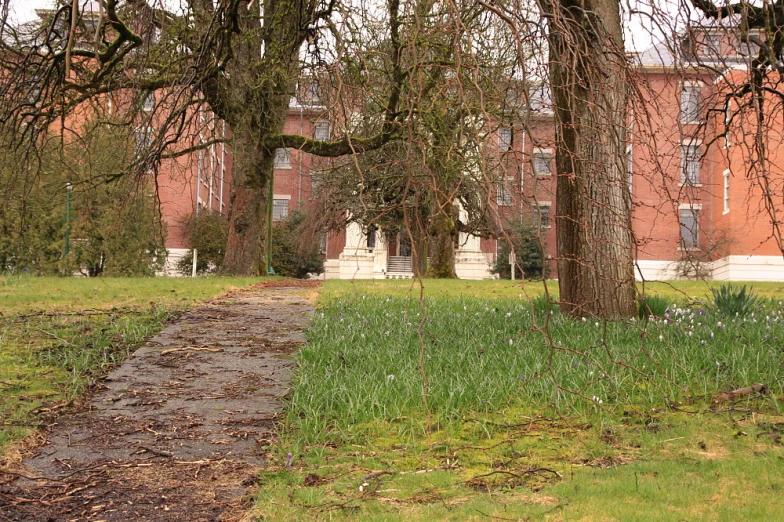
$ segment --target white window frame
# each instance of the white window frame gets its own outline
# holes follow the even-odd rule
[[[149,91],[145,97],[143,101],[142,110],[145,112],[152,112],[155,107],[156,100],[154,91]]]
[[[305,84],[302,93],[303,99],[307,104],[312,105],[318,105],[320,102],[320,89],[318,79],[317,81],[314,77],[311,81]]]
[[[721,55],[722,48],[722,34],[707,32],[703,34],[703,38],[701,46],[701,52],[702,56],[712,57],[718,59],[723,56]]]
[[[313,138],[320,141],[329,141],[331,131],[329,122],[324,120],[320,120],[313,123]]]
[[[513,197],[512,188],[514,181],[514,177],[508,176],[510,177],[502,177],[496,185],[496,204],[503,207],[512,206],[513,202]]]
[[[723,214],[728,214],[730,211],[730,169],[726,169],[723,173]]]
[[[629,194],[631,195],[633,192],[633,168],[634,164],[633,153],[633,145],[631,144],[627,144],[626,151],[627,168],[628,184]]]
[[[552,174],[553,148],[534,148],[532,151],[532,167],[534,175],[541,177],[551,176]],[[539,171],[537,168],[537,159],[541,157],[547,157],[548,159],[547,163],[548,167],[546,172],[544,171]]]
[[[273,221],[280,221],[287,218],[289,216],[291,195],[281,195],[273,194]],[[276,216],[275,207],[276,202],[280,202],[285,200],[285,215],[277,214]]]
[[[731,143],[730,134],[731,112],[731,106],[732,108],[731,100],[728,100],[725,108],[724,115],[724,124],[725,129],[724,144],[724,149],[728,149]]]
[[[680,186],[687,185],[695,187],[702,186],[700,179],[701,177],[701,152],[702,140],[698,139],[686,139],[681,142],[680,167]],[[696,169],[694,179],[690,179],[689,172],[689,161],[694,157],[689,155],[690,149],[696,152]]]
[[[548,229],[552,227],[552,215],[551,217],[552,201],[540,201],[538,202],[531,202],[533,212],[535,221],[534,225],[538,225],[540,229]],[[546,224],[544,225],[541,223],[543,222],[541,209],[547,208],[546,217]]]
[[[696,81],[683,82],[681,91],[680,104],[680,122],[683,124],[694,124],[702,122],[701,118],[700,109],[702,101],[702,95],[701,91],[703,86],[702,82]],[[690,93],[696,96],[696,103],[693,102]]]
[[[291,153],[290,149],[286,148],[277,148],[274,161],[274,168],[279,169],[291,169]]]
[[[507,126],[503,126],[498,128],[498,147],[500,152],[506,152],[512,149],[513,141],[514,137],[512,128]]]
[[[152,126],[139,126],[134,129],[134,156],[133,154],[134,161],[138,161],[144,157],[148,153],[154,139]]]
[[[700,250],[700,216],[702,208],[702,204],[681,204],[678,208],[679,232],[679,250],[689,251]],[[694,223],[694,230],[692,230],[694,237],[694,242],[690,245],[686,245],[683,235],[684,224],[682,218],[682,212],[686,211],[691,212]]]

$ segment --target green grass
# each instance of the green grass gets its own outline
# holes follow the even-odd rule
[[[648,285],[648,291],[672,302],[664,318],[622,323],[569,320],[555,312],[547,318],[540,296],[542,283],[527,283],[525,291],[509,282],[424,281],[426,298],[422,309],[410,281],[327,282],[301,353],[280,442],[270,450],[271,465],[262,475],[254,515],[265,520],[333,519],[390,520],[582,519],[591,520],[696,519],[782,519],[784,511],[778,500],[784,484],[783,418],[780,409],[784,378],[781,371],[782,305],[768,299],[745,320],[725,317],[708,306],[711,286],[686,283]],[[734,403],[713,404],[714,393],[760,382],[769,387],[766,396],[747,396]],[[767,298],[778,297],[776,284],[753,285],[756,293]],[[426,412],[419,363],[421,354],[428,383]],[[292,467],[282,465],[288,452],[294,457]]]
[[[10,276],[0,276],[0,310],[5,316],[42,311],[80,311],[92,308],[102,309],[131,307],[135,308],[148,306],[153,303],[164,305],[186,304],[206,300],[232,287],[246,286],[259,279],[253,278],[228,278],[212,277],[184,278],[82,278]]]
[[[424,306],[426,320],[423,325],[419,302],[371,295],[338,299],[320,311],[309,326],[308,343],[300,352],[298,381],[291,396],[290,420],[306,444],[339,441],[363,443],[363,425],[378,419],[417,418],[422,408],[422,377],[419,369],[420,335],[425,347],[423,365],[429,384],[427,400],[435,419],[442,423],[472,412],[492,412],[509,405],[525,405],[539,410],[551,406],[560,413],[584,415],[608,410],[616,414],[627,408],[646,410],[673,402],[701,402],[715,392],[764,382],[775,396],[784,392],[780,345],[784,338],[784,317],[776,303],[749,320],[730,319],[706,309],[672,311],[670,320],[621,323],[572,320],[554,313],[545,330],[543,317],[532,315],[532,306],[519,300],[425,299]]]
[[[419,298],[421,289],[426,297],[443,297],[447,298],[474,297],[482,299],[509,298],[532,299],[542,294],[546,285],[551,296],[558,296],[558,281],[533,281],[487,280],[481,281],[424,279],[420,280],[399,280],[329,280],[320,292],[319,303],[323,307],[333,300],[350,295],[380,295],[392,297],[409,297],[415,299]],[[674,281],[672,282],[652,282],[637,286],[640,291],[668,298],[676,302],[685,302],[693,300],[711,301],[711,289],[720,287],[722,282]],[[745,283],[759,296],[765,298],[782,298],[784,294],[784,283],[776,282]]]
[[[0,393],[2,397],[0,404],[0,454],[38,428],[51,410],[69,404],[97,379],[119,364],[137,347],[160,329],[170,317],[194,303],[208,299],[233,288],[245,286],[259,279],[243,278],[94,278],[43,278],[11,276],[0,278]]]

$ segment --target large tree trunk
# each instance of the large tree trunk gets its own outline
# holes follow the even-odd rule
[[[220,270],[222,274],[241,275],[266,275],[266,265],[264,257],[264,244],[268,210],[268,186],[274,163],[274,156],[266,155],[254,145],[255,139],[250,132],[241,130],[234,133],[232,142],[235,161],[232,172],[232,188],[229,211],[229,233],[226,253]]]
[[[618,0],[561,0],[549,5],[550,72],[556,123],[557,202],[556,214],[559,288],[562,312],[572,316],[631,317],[636,312],[632,253],[631,208],[626,163],[626,118],[628,97],[626,87],[625,62]]]
[[[288,113],[291,96],[295,95],[300,72],[299,51],[307,33],[307,25],[291,13],[302,13],[303,5],[296,0],[280,0],[264,4],[264,28],[259,32],[257,16],[250,7],[241,9],[240,25],[249,35],[237,43],[233,58],[228,67],[229,72],[225,96],[231,100],[224,111],[233,133],[231,143],[235,161],[232,173],[232,191],[229,236],[221,273],[237,275],[263,275],[267,273],[266,258],[266,227],[268,216],[269,185],[273,175],[275,151],[265,141],[281,132]]]
[[[456,278],[455,263],[455,243],[458,232],[456,224],[456,210],[452,203],[448,203],[443,210],[436,208],[431,219],[429,232],[431,237],[430,265],[428,271],[428,276],[435,278]]]

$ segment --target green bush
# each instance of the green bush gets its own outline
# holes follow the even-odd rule
[[[721,285],[718,289],[711,288],[714,300],[714,306],[719,312],[731,317],[743,317],[751,313],[759,301],[758,296],[754,294],[751,288],[747,289],[746,285],[738,287],[731,284]]]
[[[0,164],[0,193],[5,194],[0,209],[0,271],[45,275],[81,273],[88,276],[151,276],[161,268],[165,255],[164,243],[166,232],[155,197],[155,188],[150,178],[139,179],[126,169],[134,149],[128,144],[128,128],[103,125],[95,120],[83,123],[80,140],[62,140],[56,135],[49,136],[39,144],[35,155],[14,151],[10,145]],[[0,135],[0,149],[7,137]],[[20,172],[29,172],[29,176],[20,178]]]
[[[509,262],[509,254],[513,247],[516,254],[516,277],[520,277],[519,270],[521,268],[526,279],[540,279],[546,276],[546,266],[543,251],[543,245],[540,241],[534,226],[524,220],[510,224],[507,231],[508,239],[502,236],[498,238],[499,245],[497,258],[491,273],[498,274],[501,279],[511,279],[511,268]]]
[[[310,274],[320,274],[324,272],[324,257],[320,251],[318,242],[315,235],[304,226],[304,215],[298,211],[294,211],[287,219],[273,223],[272,252],[272,265],[277,275],[305,279]]]
[[[197,274],[210,273],[216,271],[223,261],[224,253],[228,238],[228,220],[226,216],[214,210],[201,209],[197,214],[191,216],[184,224],[192,248],[197,249]],[[191,250],[177,262],[177,270],[184,275],[192,275],[193,258]]]

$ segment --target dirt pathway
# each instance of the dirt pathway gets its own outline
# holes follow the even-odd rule
[[[244,510],[242,495],[255,481],[254,471],[264,465],[264,448],[274,436],[274,419],[281,406],[280,399],[287,391],[293,361],[291,353],[304,339],[303,333],[311,307],[302,288],[267,288],[241,292],[209,302],[185,314],[138,350],[123,365],[108,376],[103,388],[92,396],[84,410],[61,420],[37,455],[25,461],[24,477],[0,487],[0,520],[49,521],[91,520],[120,521],[224,521],[240,519]]]

